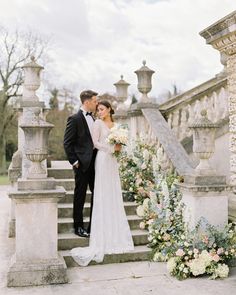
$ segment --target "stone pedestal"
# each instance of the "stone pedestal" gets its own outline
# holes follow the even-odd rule
[[[53,189],[39,189],[40,185],[44,187],[43,181],[37,180],[28,182],[28,184],[26,179],[23,186],[24,190],[17,189],[13,190],[9,193],[9,197],[15,202],[16,228],[16,248],[7,277],[7,284],[9,287],[51,284],[65,283],[68,281],[66,273],[66,266],[64,260],[58,255],[57,246],[57,203],[59,199],[65,195],[65,190],[61,187],[56,187]],[[27,186],[32,189],[27,190]]]
[[[224,176],[200,176],[190,175],[184,177],[185,182],[178,185],[180,190],[182,194],[182,200],[185,206],[184,213],[184,220],[187,224],[190,230],[194,228],[197,224],[201,218],[204,218],[209,224],[222,228],[227,224],[228,220],[228,197],[230,188],[226,185],[226,181]]]
[[[11,183],[11,186],[14,188],[16,185],[17,179],[21,177],[22,169],[22,152],[18,149],[14,154],[12,158],[12,161],[9,167],[8,172],[8,176]],[[8,226],[9,224],[8,231],[8,237],[10,237],[10,238],[15,236],[15,204],[13,200],[11,202],[11,208]]]
[[[124,124],[129,126],[129,124],[128,115],[126,110],[116,110],[114,115],[113,116],[114,120],[120,123],[120,124]]]

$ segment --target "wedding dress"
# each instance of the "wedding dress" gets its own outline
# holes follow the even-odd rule
[[[78,247],[71,250],[72,256],[77,263],[82,266],[86,266],[93,260],[99,263],[102,262],[105,254],[125,253],[134,250],[134,246],[131,233],[125,212],[123,203],[121,187],[117,160],[112,154],[114,147],[105,141],[110,133],[110,130],[102,120],[96,120],[94,124],[92,135],[94,145],[98,150],[95,162],[95,176],[94,199],[89,246],[87,247]]]

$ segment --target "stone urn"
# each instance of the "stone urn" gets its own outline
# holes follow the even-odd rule
[[[42,69],[45,69],[41,66],[39,65],[35,62],[35,58],[33,55],[31,58],[31,62],[28,63],[23,66],[22,68],[24,72],[24,76],[23,93],[24,100],[33,101],[37,101],[39,100],[35,92],[40,86],[41,81],[40,80],[40,73]]]
[[[125,107],[124,103],[128,96],[128,87],[130,84],[126,82],[123,78],[123,75],[121,75],[121,80],[117,81],[119,82],[114,83],[115,88],[116,86],[116,90],[117,106],[117,110],[124,110],[125,108]]]
[[[138,90],[142,93],[142,97],[141,97],[139,102],[143,103],[147,103],[151,101],[150,100],[147,95],[151,90],[152,89],[152,85],[151,80],[152,76],[155,72],[147,67],[146,65],[146,61],[143,61],[143,65],[140,69],[135,71],[136,75],[137,73],[138,83]]]
[[[48,139],[50,130],[53,128],[53,124],[47,122],[40,118],[40,108],[34,108],[34,116],[31,121],[27,120],[28,121],[22,123],[20,126],[23,130],[25,135],[25,152],[27,159],[31,161],[31,164],[29,170],[28,177],[26,178],[32,179],[36,179],[43,178],[47,177],[47,172],[42,166],[42,161],[46,159],[48,154]]]
[[[207,117],[207,111],[202,109],[201,114],[201,118],[193,123],[193,124],[188,127],[193,130],[193,150],[194,154],[198,157],[200,161],[197,167],[196,168],[196,172],[199,174],[210,175],[215,174],[215,170],[210,166],[209,160],[212,155],[213,155],[215,146],[215,132],[218,127],[217,124],[212,123]]]

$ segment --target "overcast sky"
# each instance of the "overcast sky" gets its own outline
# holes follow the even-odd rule
[[[122,73],[125,80],[131,84],[129,90],[130,94],[137,92],[137,79],[134,71],[140,68],[144,59],[147,61],[147,66],[154,70],[153,81],[153,88],[150,95],[156,97],[170,88],[175,83],[180,90],[187,90],[211,78],[222,69],[218,52],[210,46],[205,44],[205,40],[199,36],[199,32],[219,19],[236,9],[236,0],[231,0],[0,0],[0,23],[11,29],[18,27],[22,29],[29,28],[53,36],[53,47],[50,52],[53,61],[50,65],[44,64],[45,71],[50,71],[51,84],[60,87],[65,86],[74,87],[77,93],[86,88],[94,89],[100,93],[106,92],[115,93],[113,83],[118,82]]]

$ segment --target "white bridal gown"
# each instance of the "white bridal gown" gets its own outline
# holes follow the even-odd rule
[[[89,246],[87,247],[80,247],[72,249],[71,252],[72,256],[77,263],[82,266],[86,266],[93,260],[97,262],[102,262],[105,254],[125,253],[134,250],[134,247],[132,237],[127,219],[124,208],[117,160],[112,154],[113,149],[114,147],[107,143],[106,139],[110,132],[110,130],[102,120],[96,120],[93,129],[93,139],[94,145],[98,150],[95,162],[95,176],[94,199]]]

